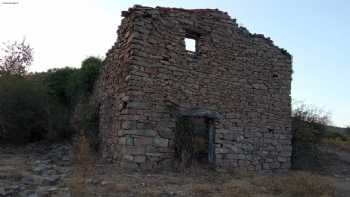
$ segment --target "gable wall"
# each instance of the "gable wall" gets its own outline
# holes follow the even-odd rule
[[[290,112],[291,58],[289,54],[273,45],[272,41],[260,35],[252,35],[245,29],[240,27],[225,13],[215,10],[185,10],[179,9],[135,7],[124,13],[125,18],[118,35],[119,49],[107,55],[109,67],[105,72],[111,77],[104,82],[113,81],[111,85],[106,85],[106,95],[115,99],[110,101],[114,106],[106,109],[112,109],[113,119],[109,121],[104,120],[108,115],[102,116],[102,126],[111,125],[110,128],[103,128],[104,132],[105,145],[114,159],[127,166],[153,168],[172,165],[174,153],[174,133],[177,116],[180,112],[195,108],[213,111],[223,115],[215,124],[216,136],[215,145],[216,163],[219,167],[232,168],[243,167],[251,170],[266,171],[273,171],[288,169],[290,165],[291,143]],[[196,58],[185,50],[184,37],[189,34],[197,35],[198,49]],[[129,47],[121,47],[126,40],[130,40]],[[117,56],[117,59],[110,58]]]

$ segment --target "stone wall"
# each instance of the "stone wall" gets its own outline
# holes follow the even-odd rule
[[[169,8],[153,8],[136,6],[122,13],[124,17],[118,31],[118,41],[107,54],[105,68],[100,79],[100,130],[104,157],[125,166],[131,167],[154,168],[170,166],[174,159],[174,146],[175,126],[179,114],[196,109],[213,112],[220,115],[215,120],[215,166],[226,168],[243,168],[256,171],[277,171],[290,168],[291,142],[291,100],[290,96],[292,67],[291,56],[283,49],[276,47],[270,39],[258,34],[252,34],[244,28],[239,26],[227,13],[211,9],[190,10]],[[186,51],[184,41],[186,37],[196,39],[196,53]]]

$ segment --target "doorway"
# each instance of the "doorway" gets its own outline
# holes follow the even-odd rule
[[[184,116],[179,118],[176,124],[175,143],[175,155],[178,160],[182,163],[187,166],[192,165],[194,162],[198,164],[215,164],[215,145],[214,147],[215,139],[215,132],[212,119],[206,117],[196,116]]]

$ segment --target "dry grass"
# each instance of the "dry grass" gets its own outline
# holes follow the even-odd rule
[[[271,193],[275,195],[281,195],[291,197],[297,196],[300,197],[335,197],[335,187],[333,182],[330,178],[305,172],[295,172],[285,176],[278,176],[260,177],[256,177],[252,182],[256,185],[264,188],[267,193]]]
[[[89,141],[87,137],[83,135],[80,135],[77,143],[74,147],[73,152],[73,173],[71,178],[69,182],[69,187],[72,197],[88,196],[88,185],[87,180],[94,175],[94,172],[96,172],[95,165],[95,160],[93,155],[92,152]]]
[[[193,195],[198,196],[208,196],[211,192],[211,186],[207,183],[201,183],[196,184],[193,184],[192,187],[192,191]]]
[[[229,174],[230,174],[234,177],[239,179],[242,178],[251,178],[256,176],[256,171],[250,170],[249,170],[246,168],[236,168],[234,169],[230,171],[229,170]]]
[[[131,191],[130,187],[126,184],[114,183],[110,184],[108,184],[105,189],[105,192],[110,194],[117,193],[126,193]]]
[[[228,182],[223,185],[223,196],[226,197],[249,197],[251,196],[248,190],[253,191],[247,188],[249,184],[248,183],[238,182],[234,180],[233,180],[229,182]]]
[[[244,170],[238,170],[231,173],[219,173],[208,176],[195,175],[185,180],[180,177],[173,178],[170,184],[166,184],[161,187],[156,185],[148,184],[149,180],[144,177],[140,177],[130,176],[134,179],[124,179],[119,174],[109,178],[110,182],[99,188],[94,188],[99,190],[99,194],[122,196],[133,194],[137,196],[153,197],[160,196],[167,192],[169,188],[176,188],[180,190],[185,194],[189,196],[198,196],[202,197],[209,196],[238,197],[253,197],[265,195],[269,196],[292,197],[335,197],[335,188],[331,179],[326,177],[305,172],[292,172],[288,175],[268,176],[255,176],[255,173]],[[86,180],[96,176],[96,167],[94,157],[87,137],[81,136],[74,151],[73,175],[69,184],[70,191],[73,197],[78,196],[88,196],[93,194],[90,187],[96,187],[88,184]],[[139,183],[145,183],[146,187],[144,185],[140,187]],[[160,184],[164,184],[165,178]]]

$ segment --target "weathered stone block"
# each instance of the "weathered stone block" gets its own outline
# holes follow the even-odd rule
[[[144,163],[146,160],[146,156],[142,155],[138,155],[134,156],[134,161],[138,163]]]
[[[134,138],[134,142],[135,146],[139,146],[150,145],[152,144],[153,138],[149,137],[139,136],[135,136]]]
[[[153,144],[158,147],[168,147],[169,143],[169,140],[164,138],[156,137],[153,139]]]

